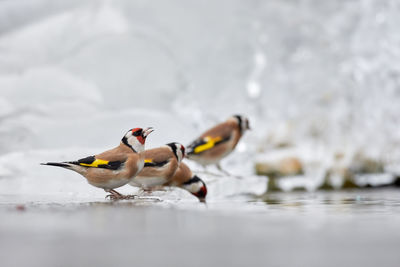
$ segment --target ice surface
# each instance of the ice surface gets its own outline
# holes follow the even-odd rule
[[[206,205],[187,201],[177,203],[141,201],[122,201],[115,203],[98,199],[80,198],[64,196],[30,196],[0,195],[0,236],[0,254],[4,266],[108,266],[112,265],[165,266],[226,266],[266,265],[271,266],[335,266],[398,266],[398,250],[400,234],[397,230],[399,221],[399,198],[396,190],[357,190],[344,192],[288,193],[270,194],[265,201],[247,203],[228,199]]]

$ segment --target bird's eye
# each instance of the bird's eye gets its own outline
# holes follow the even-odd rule
[[[142,132],[141,130],[136,130],[138,131],[133,132],[133,135],[136,136],[140,136]]]

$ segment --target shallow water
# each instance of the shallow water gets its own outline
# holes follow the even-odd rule
[[[0,195],[0,246],[2,266],[155,266],[301,266],[398,266],[400,238],[399,224],[400,220],[400,194],[396,188],[383,189],[309,193],[299,192],[269,194],[262,200],[244,196],[211,202],[206,205],[200,203],[184,201],[156,201],[149,199],[130,201],[112,202],[101,199],[82,199],[47,196],[28,196]]]

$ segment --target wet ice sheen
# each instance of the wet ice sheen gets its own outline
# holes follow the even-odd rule
[[[242,266],[252,264],[274,266],[378,266],[396,266],[399,259],[400,234],[398,230],[400,219],[400,198],[397,189],[378,189],[335,192],[295,193],[273,193],[260,199],[249,196],[242,198],[230,198],[212,201],[206,205],[200,203],[183,201],[177,202],[167,200],[162,202],[140,201],[113,201],[68,198],[2,195],[0,209],[0,252],[4,266],[76,266],[94,265],[99,266],[120,265],[149,266],[202,266]],[[25,209],[16,208],[16,204],[22,204]]]

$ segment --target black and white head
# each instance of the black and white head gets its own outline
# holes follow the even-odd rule
[[[178,161],[179,162],[181,162],[185,155],[185,148],[182,144],[175,142],[174,143],[170,143],[166,145],[171,149]]]
[[[246,130],[250,130],[249,121],[245,116],[241,115],[235,115],[231,117],[234,119],[235,119],[239,127],[241,134],[243,134]]]
[[[152,132],[153,132],[153,128],[149,127],[144,129],[140,128],[135,128],[128,131],[124,136],[121,141],[123,144],[129,147],[135,152],[140,152],[144,151],[145,147],[145,142],[148,135]]]
[[[201,201],[199,202],[205,202],[205,200],[207,193],[207,189],[206,185],[202,179],[195,175],[191,178],[191,179],[183,184],[182,183],[182,188],[188,191],[195,196]]]

